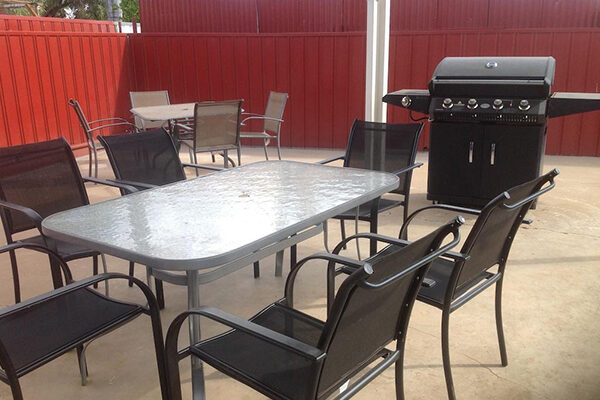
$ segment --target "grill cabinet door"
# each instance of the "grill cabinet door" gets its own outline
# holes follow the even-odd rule
[[[481,197],[488,200],[492,199],[503,191],[520,184],[538,177],[540,172],[540,164],[544,149],[544,126],[518,126],[486,125],[481,164],[482,168]]]
[[[433,122],[431,126],[429,159],[428,166],[428,199],[437,200],[444,203],[469,204],[469,199],[480,197],[482,153],[484,140],[482,125],[478,124]]]

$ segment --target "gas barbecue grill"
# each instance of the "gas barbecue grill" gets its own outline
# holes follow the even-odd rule
[[[439,63],[429,84],[429,90],[404,89],[387,95],[383,98],[384,102],[429,115],[431,121],[428,172],[428,199],[444,203],[474,206],[481,206],[506,189],[537,177],[541,172],[545,147],[546,121],[550,118],[600,109],[600,94],[576,93],[551,93],[555,70],[555,60],[551,57],[447,57]]]

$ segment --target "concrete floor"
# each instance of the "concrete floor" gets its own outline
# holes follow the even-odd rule
[[[547,194],[529,215],[535,223],[522,227],[515,241],[508,264],[504,288],[504,324],[510,364],[504,368],[500,366],[493,311],[493,290],[485,292],[452,315],[450,345],[456,392],[459,399],[600,399],[600,209],[597,203],[600,192],[600,158],[548,156],[545,160],[545,170],[556,167],[561,170],[556,189]],[[75,352],[71,352],[22,378],[25,399],[160,399],[160,394],[148,318],[141,317],[125,327],[95,341],[88,349],[89,380],[86,387],[80,386]],[[406,348],[405,367],[405,390],[407,399],[445,399],[446,395],[441,359],[440,336],[441,313],[436,309],[417,302],[412,315]],[[262,262],[261,279],[253,279],[250,266],[202,288],[203,304],[216,306],[245,318],[282,295],[285,279],[273,277],[274,256]],[[301,309],[324,319],[324,281],[321,267],[307,268],[299,277],[297,298]],[[28,297],[51,289],[46,258],[23,251],[19,256],[23,296]],[[262,395],[207,367],[207,399],[260,399]],[[357,395],[357,399],[394,399],[394,376],[392,367]],[[165,330],[176,315],[187,307],[185,288],[166,285],[166,306],[161,315]],[[4,254],[0,259],[0,305],[5,306],[14,302],[8,256]],[[411,211],[426,205],[426,166],[414,172]],[[306,161],[320,160],[339,153],[335,151],[283,149],[284,158]],[[415,222],[411,237],[415,237],[450,219],[452,215],[432,213]],[[380,220],[380,233],[397,236],[402,210],[396,209],[384,214]],[[141,301],[141,294],[121,283],[111,285],[111,294],[124,299]],[[101,201],[119,195],[115,190],[100,186],[88,185],[91,202]],[[299,258],[323,250],[322,237],[316,237],[299,245]],[[91,260],[69,263],[76,278],[83,278],[91,273]],[[261,159],[262,148],[244,148],[244,164]],[[107,256],[110,271],[127,272],[127,262]],[[180,363],[185,394],[189,396],[189,363]],[[215,324],[204,323],[203,336],[213,335],[223,329]],[[102,153],[100,177],[111,178],[110,168]],[[339,224],[331,223],[330,245],[339,239]],[[11,398],[6,385],[0,385],[0,399]],[[144,280],[144,269],[138,266],[135,275]],[[463,238],[472,224],[473,218],[467,218]],[[187,334],[183,328],[180,343],[187,343]],[[417,157],[425,163],[427,155],[423,153]],[[83,168],[87,159],[83,158],[79,160]],[[357,256],[351,248],[347,255]]]

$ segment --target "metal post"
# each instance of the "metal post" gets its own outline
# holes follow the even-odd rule
[[[389,58],[389,23],[390,19],[389,15],[390,5],[389,0],[368,0],[367,17],[366,72],[365,103],[365,119],[369,121],[382,122],[386,122],[386,115],[387,107],[381,100],[383,95],[387,93],[388,70]]]

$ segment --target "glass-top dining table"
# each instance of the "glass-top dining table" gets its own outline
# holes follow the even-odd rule
[[[392,174],[367,170],[336,167],[289,161],[264,161],[222,171],[55,214],[43,219],[42,230],[48,236],[148,266],[149,275],[173,283],[187,286],[188,308],[200,307],[200,285],[217,279],[323,232],[327,219],[374,199],[398,187],[398,177]],[[192,387],[194,399],[204,399],[204,381],[201,361],[192,356]],[[190,343],[200,341],[200,321],[196,318],[190,318]]]

